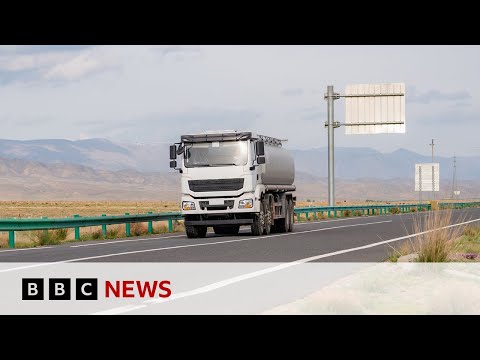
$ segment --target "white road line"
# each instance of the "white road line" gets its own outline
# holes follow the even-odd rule
[[[1,249],[0,254],[6,252],[11,252],[22,251],[31,250],[48,249],[54,247],[52,246],[40,246],[38,247],[25,248],[13,249],[2,250]]]
[[[176,236],[161,237],[141,238],[132,239],[120,240],[116,240],[107,242],[95,243],[68,246],[71,248],[85,247],[92,246],[105,245],[110,244],[114,244],[128,242],[144,241],[151,240],[159,240],[172,238],[185,237],[185,235],[174,235]]]
[[[160,251],[184,248],[219,245],[223,244],[248,241],[252,241],[284,236],[292,236],[315,232],[330,230],[335,229],[370,225],[393,222],[390,220],[386,220],[384,221],[380,221],[368,223],[355,224],[308,230],[297,232],[277,234],[259,237],[251,237],[247,238],[204,243],[196,244],[181,245],[168,247],[131,251],[94,256],[64,260],[47,263],[40,263],[16,267],[14,268],[4,269],[0,270],[0,273],[37,267],[44,266],[54,265],[56,264],[104,258],[117,256]]]
[[[278,265],[268,268],[241,275],[204,286],[191,290],[172,295],[170,298],[164,299],[153,299],[144,301],[143,303],[150,304],[162,303],[191,296],[199,295],[243,281],[288,268],[298,265],[317,260],[347,253],[366,249],[409,238],[439,230],[467,224],[478,221],[480,221],[480,218],[461,223],[449,225],[441,228],[421,232],[410,235],[399,237],[378,242],[362,246],[346,249],[324,254],[314,256],[301,259],[291,262]],[[116,314],[128,312],[133,310],[125,310],[120,312],[117,311]]]

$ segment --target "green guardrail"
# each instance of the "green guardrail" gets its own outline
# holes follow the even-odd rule
[[[313,212],[313,219],[316,220],[318,212],[322,215],[326,213],[328,218],[336,218],[340,215],[344,215],[344,211],[351,211],[351,215],[353,216],[355,211],[360,211],[362,215],[374,215],[377,209],[379,215],[390,213],[392,213],[392,209],[397,209],[398,213],[406,213],[410,212],[414,209],[419,212],[422,209],[431,210],[431,204],[427,203],[421,204],[401,204],[379,205],[338,206],[332,207],[309,207],[295,208],[294,212],[297,216],[297,222],[300,222],[301,215],[304,214],[307,221],[309,220],[309,214]]]
[[[44,230],[70,228],[74,228],[75,240],[80,240],[80,227],[102,226],[103,235],[106,236],[107,232],[107,225],[126,224],[125,233],[126,237],[130,237],[130,223],[148,222],[148,234],[153,234],[153,222],[158,221],[168,221],[168,232],[173,232],[173,220],[183,220],[180,212],[156,213],[149,212],[148,214],[141,214],[131,215],[128,213],[118,216],[107,216],[104,214],[99,217],[82,217],[76,214],[71,218],[50,218],[18,219],[14,218],[6,219],[0,219],[0,231],[9,232],[9,248],[15,248],[15,231]],[[377,209],[379,215],[392,213],[392,209],[399,209],[394,213],[407,213],[413,210],[418,211],[422,209],[431,210],[432,206],[428,203],[423,204],[400,204],[378,205],[341,206],[329,207],[309,207],[295,208],[294,212],[297,216],[297,222],[300,222],[302,214],[305,214],[306,220],[309,220],[309,214],[313,214],[313,219],[317,220],[317,214],[327,214],[328,218],[336,218],[339,216],[345,216],[344,211],[349,210],[353,216],[355,211],[361,211],[361,215],[374,215]],[[438,205],[440,209],[460,209],[472,207],[480,207],[480,202],[460,202],[454,203],[440,202]]]
[[[150,212],[147,214],[141,214],[131,215],[128,213],[118,216],[106,216],[105,214],[100,217],[82,217],[76,214],[71,218],[51,218],[17,219],[13,218],[9,219],[0,219],[0,231],[4,231],[9,232],[9,248],[15,248],[15,231],[43,230],[69,228],[74,228],[75,236],[75,240],[80,240],[80,227],[102,226],[103,235],[106,236],[107,232],[107,225],[122,224],[126,224],[126,229],[125,233],[126,237],[130,236],[130,223],[148,222],[148,234],[153,234],[153,222],[158,221],[168,221],[168,232],[173,232],[173,220],[182,220],[181,214],[177,212],[161,213],[154,213]]]
[[[480,202],[439,202],[438,205],[440,209],[459,209],[475,207],[480,207]]]

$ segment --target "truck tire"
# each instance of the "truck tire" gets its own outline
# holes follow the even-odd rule
[[[240,226],[238,225],[234,225],[232,226],[215,226],[213,227],[215,234],[222,235],[234,235],[238,234]]]
[[[198,236],[200,238],[205,238],[207,233],[207,226],[197,226]]]
[[[205,226],[194,226],[188,225],[184,228],[186,229],[186,233],[188,238],[205,238],[207,231],[207,227]]]
[[[251,226],[251,229],[252,235],[257,236],[262,235],[264,231],[265,226],[264,207],[264,202],[260,202],[260,211],[259,213],[254,215],[253,218],[253,222]]]
[[[290,212],[290,203],[291,199],[287,197],[286,202],[285,219],[285,232],[288,232],[290,228],[291,221]]]
[[[275,232],[282,233],[284,233],[288,231],[289,211],[289,203],[287,198],[285,201],[285,217],[280,219],[276,219],[275,222]]]
[[[271,233],[271,229],[273,224],[273,218],[271,202],[271,196],[266,197],[263,202],[264,204],[264,215],[265,219],[264,223],[265,223],[263,234],[265,235],[269,235]]]
[[[293,231],[294,217],[294,208],[293,201],[292,199],[288,199],[288,207],[287,205],[288,213],[288,226],[287,230],[288,232],[292,232]]]

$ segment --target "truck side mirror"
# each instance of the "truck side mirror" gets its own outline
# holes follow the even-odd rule
[[[176,151],[177,153],[176,145],[171,145],[170,148],[170,160],[176,160],[177,156]]]
[[[256,155],[259,156],[263,156],[265,155],[264,148],[264,142],[262,141],[257,141],[256,146]]]
[[[176,160],[172,160],[171,162],[170,160],[170,168],[175,168],[177,167],[177,163]]]
[[[263,156],[259,156],[257,159],[257,163],[260,165],[261,164],[265,164],[265,157]]]

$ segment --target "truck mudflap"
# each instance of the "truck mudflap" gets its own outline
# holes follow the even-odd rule
[[[206,219],[204,220],[185,220],[185,225],[188,226],[207,226],[228,225],[249,225],[253,223],[253,219]]]

